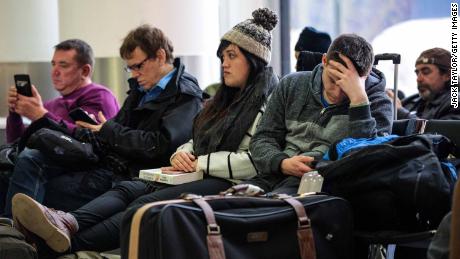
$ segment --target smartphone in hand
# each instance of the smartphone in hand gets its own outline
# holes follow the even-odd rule
[[[78,107],[69,112],[69,116],[76,122],[77,121],[81,121],[89,123],[89,124],[98,125],[98,122],[97,122],[86,113],[82,108]]]
[[[30,78],[28,74],[15,74],[14,77],[16,88],[18,93],[22,95],[30,97],[32,96],[32,92]]]

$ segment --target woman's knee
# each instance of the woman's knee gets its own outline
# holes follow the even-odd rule
[[[130,197],[133,199],[145,194],[146,190],[146,185],[144,182],[138,181],[122,181],[113,187],[112,190],[113,192],[120,193],[124,196]]]

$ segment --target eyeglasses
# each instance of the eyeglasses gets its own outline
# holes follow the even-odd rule
[[[146,61],[150,59],[149,57],[146,57],[143,61],[137,64],[132,64],[134,65],[127,66],[124,68],[126,72],[139,71],[143,66]]]

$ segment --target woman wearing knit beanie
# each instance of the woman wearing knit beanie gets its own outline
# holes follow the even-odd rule
[[[120,246],[120,228],[125,209],[156,201],[176,198],[183,193],[193,193],[201,195],[216,194],[231,187],[242,180],[248,179],[256,175],[257,171],[250,159],[249,142],[257,127],[269,95],[278,83],[278,79],[271,68],[267,67],[271,56],[271,30],[277,25],[277,15],[265,7],[252,12],[253,18],[239,23],[223,36],[216,55],[221,59],[222,73],[221,86],[213,99],[207,102],[204,108],[194,121],[192,140],[178,148],[171,158],[171,167],[162,169],[186,171],[187,172],[200,171],[204,173],[204,179],[175,186],[142,181],[126,181],[77,210],[69,213],[52,211],[24,195],[20,195],[17,199],[31,213],[14,215],[26,229],[32,230],[34,234],[44,239],[48,246],[56,252],[87,250],[104,251],[114,249]],[[177,250],[178,257],[187,258],[187,251]],[[39,229],[33,226],[40,225]],[[32,217],[36,220],[28,220]]]

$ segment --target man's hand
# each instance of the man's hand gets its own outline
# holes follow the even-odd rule
[[[179,170],[187,172],[192,172],[196,171],[197,164],[197,160],[198,161],[194,155],[188,152],[184,151],[178,151],[171,160],[171,165],[177,170]]]
[[[15,86],[13,85],[14,86],[10,86],[8,90],[7,99],[9,111],[14,112],[15,112],[15,108],[17,103],[18,97],[17,90]]]
[[[388,89],[386,89],[386,93],[393,103],[394,99],[394,92],[392,90]],[[402,106],[401,101],[397,96],[396,98],[396,109],[400,109]]]
[[[76,121],[76,125],[77,125],[83,128],[87,128],[94,132],[99,132],[105,122],[107,121],[105,117],[101,111],[99,111],[98,115],[98,119],[100,123],[101,124],[95,125],[81,121]]]
[[[314,159],[313,157],[307,156],[299,155],[297,156],[293,156],[293,157],[282,160],[281,165],[281,170],[283,174],[287,175],[291,175],[299,177],[302,177],[304,173],[306,173],[312,170],[313,170],[309,165]]]
[[[44,116],[48,111],[44,108],[42,100],[40,95],[33,84],[31,88],[32,92],[32,96],[30,97],[21,95],[16,93],[17,100],[14,105],[14,92],[10,87],[9,93],[9,97],[8,99],[10,110],[13,109],[17,113],[33,121],[34,121]],[[13,106],[10,106],[10,102],[11,104]]]
[[[365,91],[365,81],[367,76],[360,77],[353,64],[351,60],[347,57],[339,53],[340,58],[344,61],[347,67],[346,67],[340,63],[333,60],[329,60],[329,72],[335,81],[335,85],[336,83],[348,97],[350,101],[350,105],[356,105],[368,102],[368,97]]]

